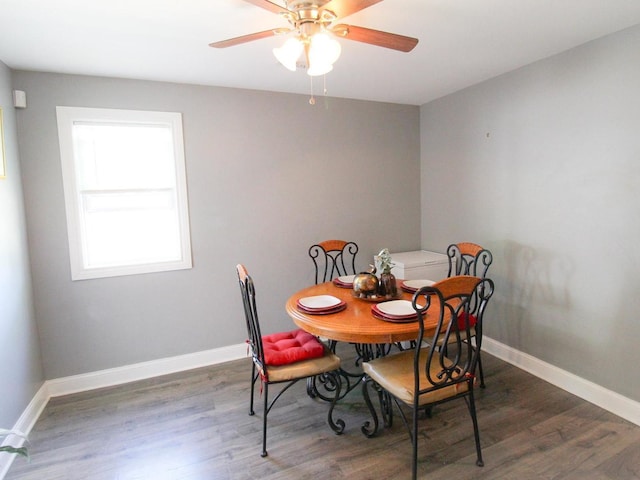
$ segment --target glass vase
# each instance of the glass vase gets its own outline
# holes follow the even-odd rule
[[[396,280],[395,276],[390,272],[384,272],[380,274],[380,294],[385,296],[387,298],[395,298],[398,293],[397,287]]]

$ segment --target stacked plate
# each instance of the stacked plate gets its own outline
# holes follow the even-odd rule
[[[346,302],[336,297],[329,295],[319,295],[300,298],[297,302],[298,309],[306,313],[320,315],[335,313],[345,309],[346,307]]]
[[[343,288],[353,288],[353,283],[355,276],[356,275],[348,275],[344,276],[337,277],[333,280],[333,284],[338,287]]]
[[[417,280],[407,280],[401,282],[401,289],[409,293],[414,293],[424,286],[430,286],[436,283],[435,281],[424,279]]]
[[[417,314],[412,305],[412,302],[408,300],[393,300],[391,301],[383,302],[372,306],[371,310],[374,317],[387,321],[394,322],[412,322],[417,320]]]

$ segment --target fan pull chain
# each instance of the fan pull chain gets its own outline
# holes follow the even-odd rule
[[[316,100],[313,91],[313,76],[310,76],[310,96],[309,103],[310,105],[314,105],[316,104]],[[323,75],[323,93],[325,97],[327,97],[328,89],[327,91],[326,80],[326,75]]]
[[[316,101],[313,92],[313,77],[311,76],[309,76],[310,80],[310,95],[309,104],[311,105],[315,105]]]

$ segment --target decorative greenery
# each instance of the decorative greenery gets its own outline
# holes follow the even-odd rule
[[[388,248],[384,248],[379,252],[378,257],[383,274],[384,273],[390,273],[391,269],[395,264],[391,262],[391,255]]]
[[[12,454],[16,454],[29,458],[28,450],[26,446],[16,447],[9,445],[2,445],[0,448],[0,452],[4,452]],[[0,429],[0,438],[12,436],[16,436],[21,438],[26,441],[26,435],[16,430]]]

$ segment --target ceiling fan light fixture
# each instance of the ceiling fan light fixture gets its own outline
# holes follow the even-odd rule
[[[274,56],[284,67],[291,71],[296,71],[296,63],[303,51],[304,47],[303,43],[297,38],[289,38],[281,47],[273,49]]]
[[[316,63],[332,65],[337,61],[341,53],[341,46],[339,42],[325,33],[321,32],[316,34],[311,37],[309,52],[309,60],[312,65]]]
[[[279,62],[289,70],[295,72],[299,65],[298,61],[304,51],[307,73],[311,76],[322,75],[332,70],[341,53],[341,46],[336,37],[408,53],[418,44],[418,39],[392,33],[346,24],[333,24],[336,20],[346,17],[378,3],[383,0],[244,0],[247,2],[280,15],[289,23],[291,27],[281,27],[210,43],[211,47],[224,48],[287,33],[295,32],[295,37],[288,40],[281,46],[272,50]]]

